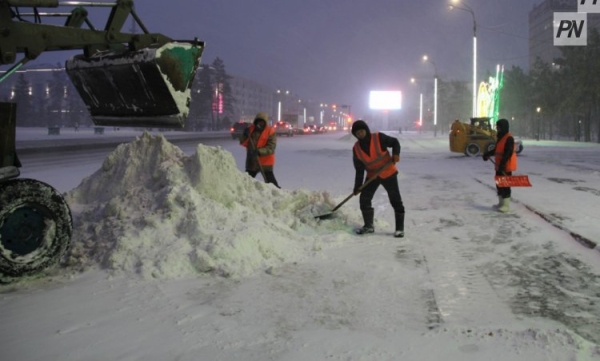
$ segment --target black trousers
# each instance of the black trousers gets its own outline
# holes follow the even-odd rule
[[[361,192],[359,200],[360,208],[362,211],[369,210],[373,210],[372,204],[372,200],[376,191],[381,184],[387,192],[389,200],[395,212],[400,213],[404,213],[405,211],[400,192],[398,183],[397,174],[395,174],[385,179],[378,178],[366,186]]]
[[[500,187],[496,186],[497,191],[497,195],[502,198],[510,198],[511,196],[511,188],[509,187]],[[512,172],[500,172],[496,171],[496,175],[512,175]]]
[[[278,184],[273,171],[268,171],[264,171],[265,182],[274,184],[277,188],[281,188]],[[246,171],[251,177],[255,178],[259,171],[254,171],[248,170]]]

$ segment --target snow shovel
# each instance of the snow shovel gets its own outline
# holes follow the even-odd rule
[[[263,168],[261,164],[260,163],[259,155],[257,153],[256,157],[260,170],[262,176],[265,182],[267,182],[267,179]],[[257,150],[257,149],[254,142],[249,134],[248,138],[253,148],[253,149]]]
[[[495,175],[495,182],[498,187],[530,187],[532,186],[527,175]],[[493,160],[490,161],[494,164],[496,163]]]
[[[315,216],[316,219],[330,219],[333,215],[333,213],[337,210],[354,196],[354,192],[353,192],[341,202],[337,205],[336,205],[332,211],[326,214]],[[390,162],[375,173],[375,175],[364,182],[363,185],[358,188],[358,193],[359,193],[369,184],[374,180],[386,169],[391,165],[394,163]]]
[[[500,175],[502,176],[495,175],[495,182],[498,187],[530,187],[532,186],[529,180],[527,175]]]

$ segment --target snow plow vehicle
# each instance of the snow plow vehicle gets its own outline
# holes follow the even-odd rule
[[[480,117],[476,118],[470,118],[470,123],[466,123],[456,120],[452,123],[449,138],[450,151],[464,154],[473,157],[480,155],[489,150],[494,148],[497,138],[497,132],[491,127],[491,118],[487,117]],[[515,140],[516,154],[522,153],[523,148],[522,140]]]
[[[47,51],[78,50],[83,52],[65,61],[65,70],[89,111],[94,125],[174,128],[182,128],[189,113],[192,86],[205,44],[197,39],[176,41],[164,35],[148,31],[134,10],[133,0],[117,0],[113,2],[90,2],[47,0],[0,0],[0,65],[9,65],[9,69],[0,75],[0,83],[30,61]],[[7,282],[25,276],[34,275],[58,263],[68,248],[73,228],[70,209],[64,198],[50,185],[31,179],[19,179],[21,164],[16,153],[16,102],[0,102],[0,281]],[[92,23],[84,6],[110,8],[110,13],[102,31],[98,30]],[[138,33],[125,33],[120,30],[128,19],[132,19],[142,32]],[[45,12],[41,8],[66,8],[71,8],[70,12]],[[42,18],[65,19],[61,24],[42,23]]]

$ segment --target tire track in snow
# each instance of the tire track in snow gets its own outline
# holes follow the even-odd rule
[[[439,323],[443,322],[451,324],[469,325],[494,324],[498,319],[511,320],[515,317],[508,304],[498,296],[480,268],[485,266],[486,253],[493,247],[487,244],[495,240],[501,241],[503,236],[491,233],[486,224],[482,224],[481,207],[472,206],[477,203],[475,195],[469,192],[456,192],[455,189],[465,189],[462,183],[429,175],[421,178],[421,185],[428,189],[435,189],[434,196],[428,198],[429,205],[420,209],[422,225],[418,231],[424,245],[421,251],[430,273],[430,280],[429,288],[434,295],[436,306],[439,310]],[[467,239],[463,238],[467,227]],[[440,194],[439,189],[448,189]]]
[[[591,249],[595,249],[597,247],[598,243],[576,232],[571,230],[564,226],[558,223],[554,217],[548,214],[542,212],[538,210],[532,206],[518,201],[514,199],[511,199],[511,202],[520,204],[522,205],[531,212],[537,215],[549,224],[565,232],[570,235],[573,239],[587,247]],[[489,187],[487,184],[476,178],[474,178],[477,182],[481,184],[490,188],[494,189],[493,187]]]

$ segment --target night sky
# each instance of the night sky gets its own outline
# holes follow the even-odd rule
[[[150,32],[158,32],[175,39],[187,40],[196,37],[206,42],[203,63],[211,63],[217,57],[222,58],[229,73],[258,81],[277,89],[288,90],[304,99],[327,103],[350,104],[356,116],[367,109],[369,90],[403,90],[406,100],[411,98],[410,77],[433,78],[434,68],[420,59],[426,53],[436,65],[440,79],[470,81],[472,77],[473,20],[470,12],[448,9],[449,0],[167,0],[137,0],[135,4],[137,12]],[[477,23],[478,55],[478,76],[481,80],[487,71],[493,72],[499,62],[509,69],[513,64],[528,71],[528,15],[534,4],[539,4],[543,0],[468,0],[467,4],[473,9]],[[56,62],[62,54],[42,55],[37,62]],[[97,8],[89,8],[91,15]]]

